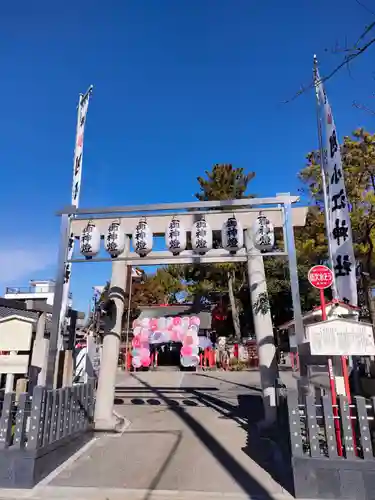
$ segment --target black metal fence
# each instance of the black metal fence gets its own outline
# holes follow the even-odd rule
[[[336,405],[332,405],[331,395],[308,396],[301,405],[296,391],[288,391],[287,400],[291,462],[294,480],[294,493],[297,498],[343,498],[361,500],[373,498],[372,493],[375,489],[375,458],[374,454],[375,446],[375,398],[367,400],[363,397],[355,396],[351,405],[346,397],[339,397]]]
[[[89,382],[55,390],[48,390],[40,386],[35,387],[32,397],[25,393],[20,394],[17,400],[15,393],[2,393],[0,399],[0,487],[31,487],[64,461],[86,441],[93,428],[94,400],[94,383]]]

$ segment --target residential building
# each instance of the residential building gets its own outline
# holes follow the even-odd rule
[[[55,290],[55,280],[31,280],[28,286],[12,286],[6,287],[4,298],[9,299],[14,299],[20,301],[32,300],[45,302],[49,305],[53,305]],[[68,307],[72,308],[72,296],[73,295],[69,294],[69,298]]]

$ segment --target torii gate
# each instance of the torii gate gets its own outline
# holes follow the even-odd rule
[[[250,198],[230,200],[177,203],[167,203],[150,205],[79,209],[70,206],[58,213],[61,217],[61,239],[60,243],[47,371],[47,386],[53,386],[59,331],[59,318],[65,278],[65,269],[67,262],[75,263],[112,261],[112,273],[109,294],[115,305],[115,314],[104,335],[102,357],[96,398],[95,419],[95,428],[104,431],[116,430],[120,423],[113,413],[117,364],[120,345],[120,341],[128,266],[138,266],[174,264],[196,264],[230,262],[247,262],[250,295],[253,306],[254,326],[258,347],[260,372],[266,422],[274,422],[276,417],[276,396],[275,385],[277,374],[277,367],[271,315],[268,307],[266,311],[254,307],[260,297],[267,297],[267,290],[263,257],[274,256],[288,258],[296,332],[300,345],[305,341],[301,310],[294,236],[293,227],[300,227],[305,225],[308,207],[291,207],[300,199],[285,192],[269,198]],[[240,222],[245,231],[245,247],[233,254],[221,249],[210,250],[204,255],[198,255],[190,250],[185,250],[175,257],[168,251],[152,251],[144,258],[130,251],[130,239],[138,219],[146,216],[155,236],[164,235],[168,222],[172,216],[178,216],[185,228],[189,228],[203,215],[213,231],[221,230],[224,223],[233,213]],[[79,236],[89,221],[93,221],[103,237],[114,218],[121,223],[121,230],[126,236],[125,249],[122,254],[115,258],[107,257],[95,257],[89,261],[82,257],[68,260],[68,248]],[[264,212],[274,227],[283,228],[284,250],[262,253],[254,247],[251,229],[260,212]],[[306,373],[301,372],[301,376],[306,377]]]

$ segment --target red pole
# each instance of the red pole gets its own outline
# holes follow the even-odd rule
[[[352,403],[349,380],[348,370],[347,363],[347,357],[345,356],[341,356],[341,360],[342,372],[344,380],[344,384],[345,388],[346,396],[348,400],[349,405],[353,404]]]
[[[337,397],[334,378],[333,369],[332,358],[328,358],[328,369],[330,384],[331,398],[333,409],[334,422],[335,430],[337,445],[338,456],[342,456],[343,451],[342,450],[342,443],[340,427],[339,416],[337,401]]]
[[[351,406],[352,402],[350,387],[347,363],[347,357],[345,356],[341,356],[341,364],[343,377],[344,381],[345,391],[349,406],[350,404]],[[353,419],[352,421],[353,446],[356,457],[357,455],[357,446],[356,442],[355,423]],[[351,408],[349,408],[349,413],[351,417],[353,413]]]
[[[321,303],[322,319],[323,321],[327,320],[326,309],[326,305],[324,291],[323,289],[320,289],[320,299]]]
[[[339,415],[337,403],[337,396],[334,377],[333,368],[333,364],[332,359],[330,356],[328,359],[328,371],[330,384],[332,407],[333,405],[334,424],[337,443],[337,447],[338,455],[342,457],[342,444],[340,428]],[[322,320],[325,321],[327,320],[326,309],[326,305],[324,291],[323,289],[320,289],[320,296],[322,316]]]

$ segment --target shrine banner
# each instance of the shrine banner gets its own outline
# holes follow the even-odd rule
[[[74,156],[73,173],[72,197],[71,202],[73,206],[78,207],[81,186],[82,170],[83,144],[85,126],[89,100],[92,89],[90,88],[88,92],[84,95],[81,94],[79,102],[78,111],[77,127],[76,140]]]
[[[76,133],[73,168],[73,178],[71,204],[78,209],[81,186],[82,170],[83,145],[84,133],[89,100],[92,92],[92,85],[85,94],[80,94],[78,109],[77,126]],[[71,263],[67,262],[65,265],[63,294],[60,314],[59,331],[59,348],[62,349],[62,335],[65,329],[66,315],[69,304],[69,294],[71,267]],[[71,234],[68,247],[66,259],[69,260],[73,258],[74,244],[74,240]]]
[[[341,153],[334,120],[329,102],[318,72],[317,70],[315,85],[322,120],[323,168],[326,175],[328,204],[324,207],[328,214],[329,226],[327,230],[330,240],[337,295],[338,299],[352,305],[357,305],[356,269],[349,210],[349,203],[347,199]]]

